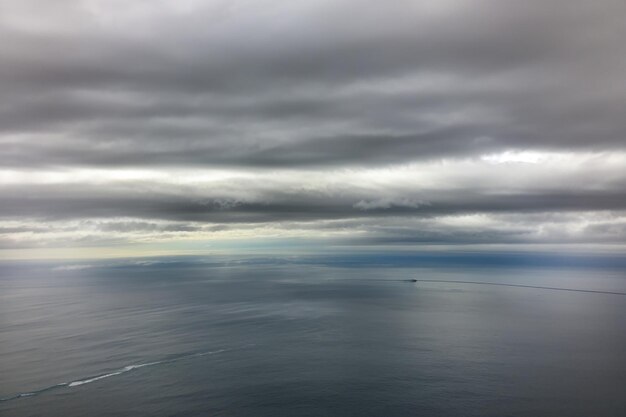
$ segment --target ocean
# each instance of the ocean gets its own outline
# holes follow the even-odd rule
[[[309,258],[244,258],[188,257],[69,262],[2,262],[0,275],[0,415],[10,417],[35,416],[362,416],[585,416],[626,416],[626,270],[622,264],[605,267],[600,263],[520,262],[505,258],[495,262],[471,258],[347,257]]]

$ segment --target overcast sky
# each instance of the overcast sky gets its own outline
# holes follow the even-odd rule
[[[177,249],[209,251],[221,242],[296,240],[359,248],[479,247],[623,247],[626,239],[626,4],[623,0],[402,0],[381,2],[358,0],[247,1],[141,0],[0,0],[0,257],[117,254],[175,253]]]

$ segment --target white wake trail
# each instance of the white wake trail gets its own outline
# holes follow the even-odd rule
[[[250,344],[238,348],[222,349],[197,353],[181,356],[175,358],[159,361],[127,365],[123,367],[100,375],[88,377],[69,382],[64,382],[41,389],[33,391],[20,393],[6,398],[0,398],[0,402],[4,402],[21,398],[32,397],[48,391],[60,388],[73,388],[112,377],[124,374],[131,371],[141,368],[180,361],[198,357],[206,356],[219,353],[242,349],[249,346],[254,346],[254,344]]]

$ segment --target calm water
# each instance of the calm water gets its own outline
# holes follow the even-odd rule
[[[260,261],[220,262],[197,259],[184,261],[99,263],[90,265],[48,264],[2,264],[0,283],[0,398],[0,415],[5,416],[531,416],[626,416],[626,296],[445,282],[402,282],[412,278],[445,281],[459,280],[626,292],[626,274],[619,269],[490,266],[388,266]]]

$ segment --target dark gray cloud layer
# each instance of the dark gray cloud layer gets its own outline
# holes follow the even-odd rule
[[[0,131],[3,148],[1,163],[8,166],[72,165],[201,165],[286,166],[388,163],[448,155],[473,154],[506,149],[621,149],[624,145],[626,89],[624,2],[617,0],[587,1],[553,0],[548,1],[396,2],[373,6],[360,1],[306,2],[296,7],[269,3],[214,2],[185,13],[164,2],[133,8],[134,1],[114,7],[99,2],[63,1],[52,14],[33,14],[40,2],[26,2],[22,7],[7,5],[0,21],[0,89],[3,99],[0,108]]]
[[[122,191],[99,191],[93,187],[74,186],[68,191],[66,185],[37,187],[32,185],[26,195],[22,187],[6,187],[1,190],[5,198],[0,214],[4,218],[36,218],[50,221],[95,218],[143,217],[176,221],[201,221],[215,223],[258,223],[288,221],[344,219],[358,217],[369,217],[412,216],[427,217],[473,213],[519,213],[585,211],[593,210],[608,211],[626,210],[626,191],[567,190],[554,190],[518,192],[488,193],[477,190],[428,192],[412,198],[406,194],[396,200],[366,200],[362,193],[344,193],[326,196],[301,190],[291,192],[271,191],[264,193],[261,199],[242,201],[211,197],[193,197],[182,194]]]
[[[243,231],[258,227],[289,228],[294,224],[305,233],[355,233],[353,242],[403,243],[625,242],[626,173],[626,3],[622,0],[461,0],[370,2],[353,0],[285,2],[263,1],[167,1],[28,0],[0,2],[0,244],[7,248],[32,245],[37,236],[57,235],[52,241],[99,242],[104,245],[159,237],[206,236],[238,228]],[[479,231],[467,217],[479,214],[491,219]],[[551,215],[569,219],[566,234],[560,234]],[[69,236],[84,227],[93,234]],[[196,180],[196,173],[217,179]]]

